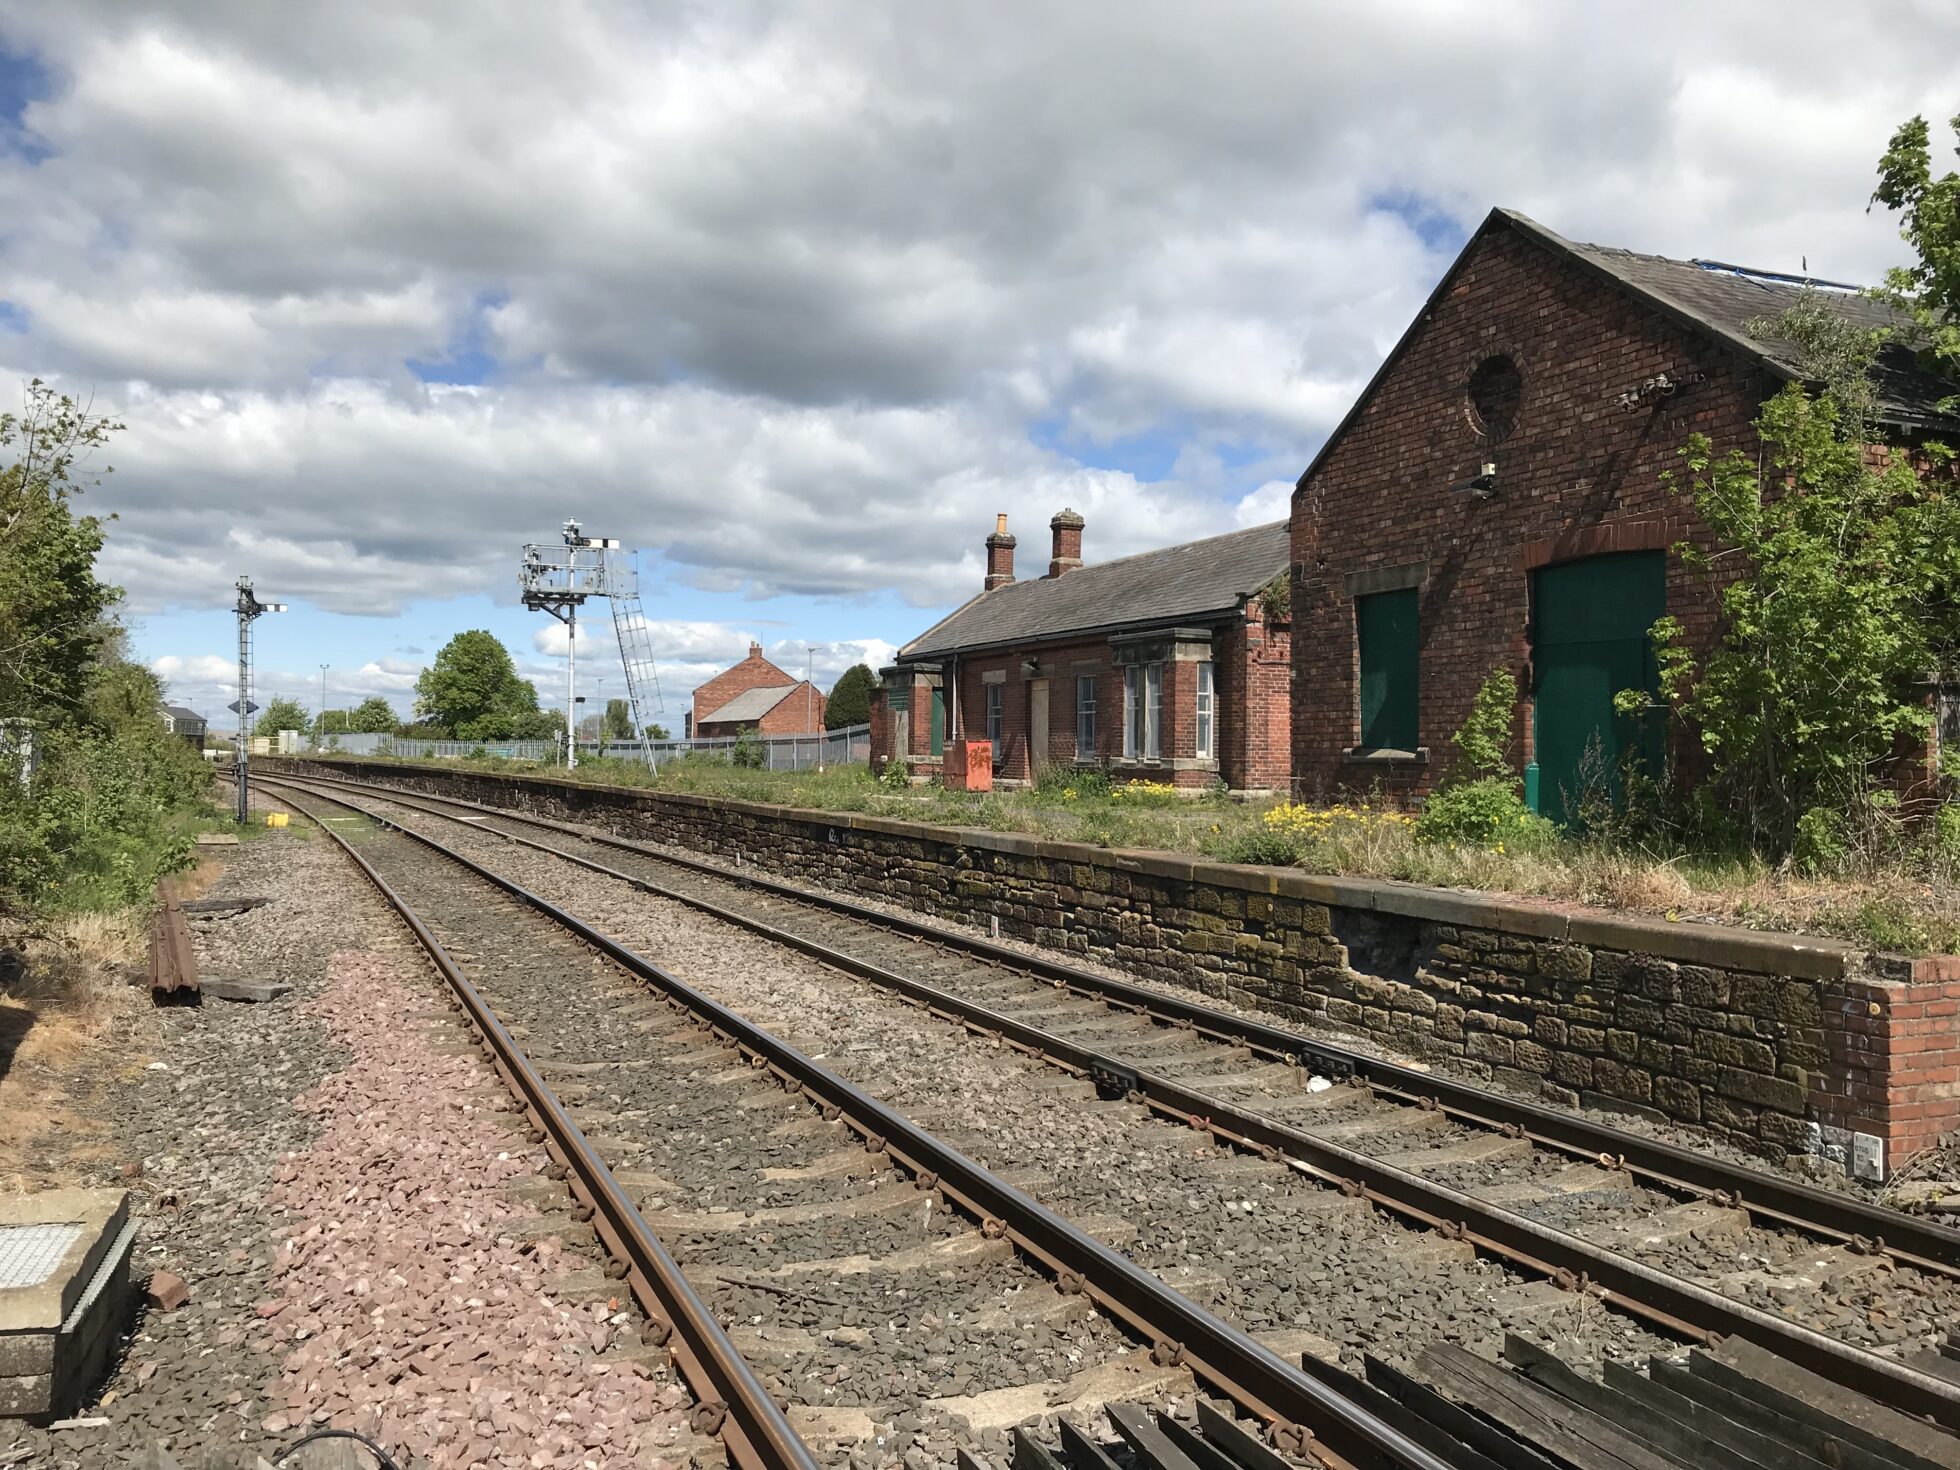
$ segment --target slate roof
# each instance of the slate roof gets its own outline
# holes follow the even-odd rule
[[[1059,578],[1035,577],[981,593],[900,650],[900,659],[911,660],[964,651],[1208,617],[1230,612],[1287,568],[1290,555],[1288,525],[1283,521],[1073,569]]]
[[[732,721],[758,721],[789,696],[802,688],[798,683],[784,686],[755,688],[745,691],[713,712],[701,717],[700,723],[704,724]]]
[[[173,719],[182,720],[190,720],[202,722],[204,717],[185,707],[167,704],[162,707]]]
[[[1528,235],[1599,270],[1685,324],[1761,362],[1785,380],[1805,378],[1801,355],[1795,343],[1772,334],[1754,335],[1751,323],[1778,316],[1801,298],[1805,281],[1766,278],[1740,267],[1704,261],[1685,261],[1592,244],[1568,241],[1519,213],[1502,210],[1493,212]],[[1884,345],[1873,368],[1881,420],[1907,428],[1955,421],[1936,407],[1940,401],[1960,393],[1960,385],[1921,367],[1909,346],[1897,339]],[[1820,301],[1844,320],[1865,328],[1910,328],[1909,319],[1849,288],[1822,286],[1816,293]]]

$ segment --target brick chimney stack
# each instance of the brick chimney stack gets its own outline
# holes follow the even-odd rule
[[[762,656],[762,646],[757,642],[752,642],[749,644],[748,653],[748,659],[760,659]]]
[[[1052,553],[1047,576],[1054,579],[1082,566],[1082,537],[1085,521],[1080,514],[1066,507],[1051,519]]]
[[[987,571],[983,589],[989,591],[1015,581],[1013,559],[1017,540],[1007,529],[1006,513],[998,513],[996,530],[987,537],[985,544],[987,549]]]

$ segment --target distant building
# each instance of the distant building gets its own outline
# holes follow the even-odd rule
[[[981,593],[901,649],[873,699],[872,763],[901,760],[915,776],[937,776],[948,735],[990,740],[995,773],[1002,782],[1029,782],[1050,766],[1102,770],[1117,781],[1148,780],[1196,790],[1220,782],[1237,791],[1283,791],[1288,787],[1289,625],[1284,593],[1289,548],[1286,522],[1255,527],[1101,563],[1082,561],[1083,516],[1066,508],[1051,519],[1051,555],[1045,575],[1017,581],[1013,559],[1016,542],[1002,515],[986,542],[986,573]]]
[[[205,740],[208,723],[204,717],[185,707],[163,704],[159,708],[167,731],[183,739],[195,748],[201,748]]]
[[[807,680],[797,680],[762,656],[761,645],[751,642],[747,658],[695,689],[688,727],[692,738],[706,739],[732,737],[751,730],[767,736],[823,733],[827,697]]]

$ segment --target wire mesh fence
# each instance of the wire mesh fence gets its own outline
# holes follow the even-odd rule
[[[739,762],[738,747],[757,750],[761,770],[800,770],[870,760],[870,725],[864,724],[818,734],[652,741],[652,753],[655,764],[691,756]],[[319,751],[352,755],[390,755],[411,759],[459,759],[473,756],[523,760],[546,761],[562,758],[562,749],[555,740],[479,741],[408,739],[383,735],[350,733],[326,736],[314,746]],[[627,759],[644,759],[647,743],[635,740],[579,741],[579,756],[603,755]]]

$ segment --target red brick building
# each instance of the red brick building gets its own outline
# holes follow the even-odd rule
[[[1668,548],[1709,538],[1687,501],[1662,484],[1690,432],[1707,434],[1718,453],[1755,444],[1751,423],[1765,397],[1802,374],[1797,347],[1762,330],[1799,296],[1800,283],[1784,277],[1568,242],[1519,214],[1493,210],[1298,483],[1291,515],[1293,782],[1307,794],[1363,788],[1409,797],[1429,789],[1482,681],[1499,668],[1515,673],[1522,695],[1515,732],[1534,805],[1555,816],[1597,782],[1610,784],[1628,751],[1695,769],[1693,741],[1655,705],[1647,716],[1616,716],[1611,701],[1620,689],[1657,688],[1648,628],[1667,613],[1703,643],[1717,632],[1719,593]],[[1880,423],[1900,443],[1941,422],[1934,404],[1954,387],[1920,371],[1904,348],[1887,347],[1879,362]],[[1872,324],[1887,320],[1884,309],[1848,291],[1825,289],[1819,298],[1845,317]]]
[[[1287,526],[1280,522],[1099,564],[1083,564],[1083,517],[1066,509],[1051,519],[1052,550],[1045,575],[1021,581],[1014,572],[1015,541],[1002,515],[987,542],[987,572],[980,594],[899,651],[898,662],[884,671],[872,708],[873,766],[900,759],[919,777],[939,774],[945,741],[957,734],[991,741],[999,781],[1027,782],[1051,764],[1104,770],[1118,780],[1147,779],[1199,790],[1219,780],[1237,790],[1284,790],[1287,784],[1289,647],[1283,590],[1288,557]]]
[[[701,739],[731,737],[750,729],[764,735],[820,734],[824,729],[826,696],[807,680],[796,679],[763,657],[760,644],[750,643],[747,658],[694,689],[688,734]]]

